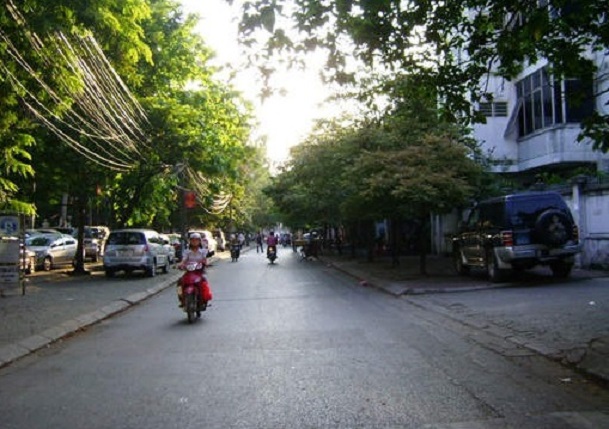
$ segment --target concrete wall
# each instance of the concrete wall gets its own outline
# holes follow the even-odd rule
[[[564,196],[571,209],[575,219],[580,229],[580,238],[583,243],[583,250],[580,256],[580,264],[585,267],[596,267],[609,268],[609,184],[598,185],[582,183],[574,185],[570,193]]]

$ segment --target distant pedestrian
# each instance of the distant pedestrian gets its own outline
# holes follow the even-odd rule
[[[258,254],[260,250],[261,253],[264,253],[263,242],[263,237],[260,231],[256,234],[255,240],[256,242],[256,250]]]

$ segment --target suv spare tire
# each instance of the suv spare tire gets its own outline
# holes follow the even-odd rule
[[[540,214],[537,219],[535,225],[535,234],[539,242],[550,247],[559,247],[564,245],[571,237],[573,228],[573,224],[570,218],[562,211],[555,209],[549,209]]]

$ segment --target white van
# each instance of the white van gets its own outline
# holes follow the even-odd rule
[[[123,229],[110,232],[107,241],[103,259],[103,263],[106,276],[111,277],[118,271],[125,271],[127,275],[136,270],[143,270],[147,276],[151,277],[155,276],[158,268],[161,268],[163,273],[168,273],[170,265],[170,259],[168,251],[159,233],[153,230],[147,229]]]

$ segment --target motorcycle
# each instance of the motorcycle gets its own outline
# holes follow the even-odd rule
[[[238,261],[240,255],[240,251],[241,245],[239,244],[231,244],[230,248],[231,256],[231,261],[234,262]]]
[[[204,275],[204,268],[202,263],[188,263],[184,269],[186,271],[178,283],[178,296],[183,310],[187,315],[188,322],[192,324],[196,318],[201,318],[201,312],[206,310],[208,302],[205,298],[211,298],[201,296],[201,292],[200,284],[207,281]],[[203,287],[209,287],[205,285]]]
[[[277,257],[277,250],[275,245],[271,245],[267,247],[267,257],[272,265],[274,262]]]

